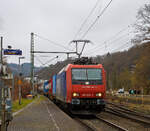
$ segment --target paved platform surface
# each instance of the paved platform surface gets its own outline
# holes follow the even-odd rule
[[[9,124],[8,131],[86,131],[87,129],[78,123],[67,115],[62,111],[54,104],[49,100],[47,99],[44,100],[35,102],[27,108],[14,117],[13,121]]]

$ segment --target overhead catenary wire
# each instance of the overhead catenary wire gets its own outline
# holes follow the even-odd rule
[[[135,22],[129,25],[125,28],[122,29],[118,32],[111,38],[113,38],[119,35],[126,30],[134,25],[137,21],[137,19]],[[97,46],[91,49],[87,50],[88,51],[92,52],[90,51],[96,49],[97,49],[98,46],[105,46],[106,49],[106,44],[108,43],[105,43],[109,41],[109,40],[105,41],[104,40],[103,44]],[[105,7],[108,7],[111,3],[113,1],[110,1],[108,5]],[[104,10],[103,9],[103,11],[104,11]],[[95,23],[94,22],[94,24],[95,24]],[[93,24],[93,26],[94,26],[94,25]],[[87,33],[88,33],[88,32],[87,31]],[[111,42],[109,42],[109,43],[110,43]]]
[[[126,43],[114,49],[109,51],[109,52],[113,53],[119,51],[121,48],[122,50],[128,47],[131,45],[131,41],[127,41],[129,42],[124,42]],[[124,47],[125,47],[125,48],[124,48]]]
[[[55,60],[55,58],[60,58],[65,59],[65,54],[61,54],[63,55],[58,55],[52,58],[49,56],[50,57],[51,59],[45,62],[46,63],[43,62],[38,58],[39,56],[36,56],[35,57],[38,61],[39,63],[40,61],[41,66],[44,66]],[[39,57],[48,57],[48,56],[41,56]]]
[[[42,36],[35,34],[33,35],[43,40],[45,40],[49,42],[50,43],[63,48],[67,50],[72,51],[72,50],[58,43],[48,39]],[[49,63],[49,61],[45,63],[44,63],[37,57],[35,58],[43,65],[45,65]],[[45,56],[43,57],[47,57],[49,56]],[[63,56],[62,54],[61,56]],[[64,57],[63,58],[64,60]]]
[[[109,50],[110,53],[113,53],[119,51],[120,49],[124,49],[130,46],[131,44],[131,42],[129,41],[124,44],[112,50]],[[127,46],[124,48],[122,47]],[[106,53],[107,53],[107,52],[106,51]]]
[[[51,62],[57,58],[59,57],[57,56],[53,58],[44,63],[43,66],[50,63]]]
[[[94,21],[83,35],[81,38],[82,39],[85,37],[90,30],[95,24],[98,20],[104,13],[109,6],[112,2],[114,0],[110,0],[110,1],[105,7],[100,14],[96,17],[95,21]],[[82,26],[81,27],[82,29]],[[80,29],[79,28],[79,30],[80,30]]]
[[[38,61],[38,63],[39,61],[41,65],[45,64],[36,56],[35,57]]]
[[[97,7],[100,1],[101,0],[97,0],[90,12],[86,18],[81,25],[79,29],[75,35],[73,39],[75,40],[80,33],[83,28],[88,21],[89,19],[90,18]],[[75,48],[72,50],[75,50],[76,46]]]
[[[50,43],[63,48],[67,50],[72,51],[72,50],[58,43],[51,40],[49,40],[49,39],[39,35],[35,34],[34,35],[38,37],[39,37],[39,38],[49,42]]]
[[[95,10],[100,1],[101,0],[97,0],[94,6],[86,18],[81,25],[79,29],[75,35],[74,38],[75,40],[76,38],[83,28],[85,24],[86,24],[88,20]]]
[[[90,50],[85,51],[88,52],[88,54],[90,54],[96,51],[105,48],[106,44],[107,44],[107,48],[109,48],[110,47],[110,45],[112,45],[115,44],[115,42],[117,42],[121,40],[124,38],[129,35],[130,32],[129,33],[127,33],[119,37],[120,37],[115,39],[109,42],[105,41],[101,44]],[[110,43],[109,45],[108,43]],[[88,52],[89,51],[89,52]]]
[[[115,39],[111,41],[105,41],[101,44],[97,46],[92,49],[86,51],[94,52],[92,51],[95,50],[96,48],[96,50],[100,48],[98,47],[102,48],[101,47],[106,45],[106,44],[111,43],[109,44],[116,42],[114,41],[119,41],[120,40],[129,34],[128,32],[127,34],[123,35],[118,38]],[[107,45],[107,46],[108,46],[109,45]]]
[[[94,21],[89,27],[86,32],[82,35],[81,39],[83,39],[88,33],[96,23],[99,19],[105,12],[108,7],[109,7],[113,0],[110,0],[110,1],[105,7],[102,11],[96,18]]]
[[[130,28],[132,28],[132,27],[137,21],[136,19],[133,23],[128,25],[124,28],[120,30],[114,35],[107,40],[105,40],[102,44],[98,45],[95,47],[91,49],[87,50],[86,49],[86,53],[88,51],[90,52],[88,54],[92,52],[90,51],[94,52],[91,50],[95,50],[96,48],[96,50],[100,48],[101,50],[105,45],[106,47],[106,44],[111,43],[117,40],[120,40],[123,36],[120,37],[114,40],[114,38],[118,37],[119,35],[125,31]],[[127,36],[129,33],[134,33],[132,31],[128,33],[127,32]],[[107,46],[108,46],[109,45],[107,45]],[[99,46],[100,46],[100,47],[99,48]]]
[[[122,47],[127,46],[124,48],[126,48],[131,45],[131,41],[129,41],[124,44],[115,49],[114,49],[110,52],[115,52],[121,49],[125,49]]]
[[[58,56],[54,57],[44,63],[36,56],[35,57],[41,64],[41,66],[44,66],[48,64],[54,60],[60,56]]]

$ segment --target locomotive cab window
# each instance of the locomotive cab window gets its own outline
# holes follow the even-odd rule
[[[101,74],[101,69],[87,69],[87,73],[88,77],[87,76],[88,80],[101,80],[102,78],[102,74],[101,76],[102,72]]]
[[[72,79],[75,80],[87,80],[86,71],[86,69],[72,69]]]
[[[84,68],[85,69],[76,68],[72,69],[72,84],[81,84],[85,85],[87,81],[89,84],[90,85],[95,85],[102,84],[102,71],[101,69],[89,68],[86,69]]]

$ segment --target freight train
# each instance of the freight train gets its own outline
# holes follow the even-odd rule
[[[64,107],[68,110],[74,113],[79,113],[84,112],[82,113],[93,112],[98,112],[102,111],[105,107],[106,84],[106,74],[102,64],[92,64],[84,60],[79,62],[74,62],[74,64],[69,64],[62,69],[59,73],[55,75],[49,80],[50,84],[50,86],[48,96],[56,103]]]

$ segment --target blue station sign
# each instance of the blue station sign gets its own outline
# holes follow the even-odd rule
[[[22,55],[22,50],[18,49],[4,49],[4,55]]]

